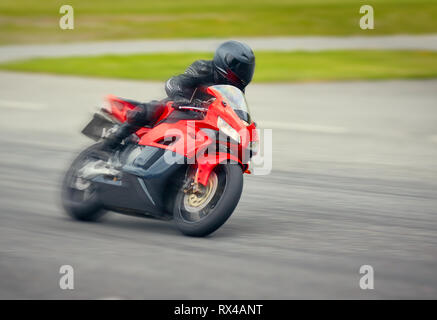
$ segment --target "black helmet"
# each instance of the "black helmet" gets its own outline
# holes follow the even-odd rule
[[[253,52],[249,46],[243,43],[236,41],[227,41],[220,45],[217,49],[214,56],[213,61],[216,76],[216,80],[231,84],[243,90],[251,81],[254,73],[255,65],[255,57]]]

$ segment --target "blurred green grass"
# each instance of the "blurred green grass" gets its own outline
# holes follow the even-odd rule
[[[256,52],[256,68],[254,82],[290,82],[354,80],[426,78],[437,78],[437,52],[420,51],[341,50],[331,51],[309,52],[303,51],[281,52]],[[112,55],[89,57],[42,58],[0,64],[0,69],[7,70],[84,76],[163,81],[176,74],[181,73],[196,59],[212,59],[212,53],[166,53],[162,54]]]
[[[108,0],[71,0],[67,2],[63,0],[1,0],[0,5],[0,44],[17,43],[37,43],[144,38],[226,37],[249,36],[323,35],[363,35],[408,33],[412,34],[437,32],[437,0],[255,0],[220,0],[216,1],[194,0],[128,0],[124,1]],[[360,17],[359,9],[362,4],[373,5],[375,12],[375,29],[363,31],[358,26]],[[75,10],[75,30],[61,30],[58,25],[60,16],[59,9],[64,4],[71,4]]]

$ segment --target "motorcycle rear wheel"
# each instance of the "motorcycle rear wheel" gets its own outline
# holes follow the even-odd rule
[[[182,188],[178,191],[174,202],[173,217],[177,227],[183,234],[195,237],[204,237],[214,232],[224,224],[234,211],[240,199],[243,187],[243,174],[240,165],[236,164],[221,164],[216,167],[210,176],[206,187],[202,188],[202,193],[196,194],[188,192]]]
[[[87,159],[95,158],[99,157],[100,143],[97,143],[87,148],[78,155],[70,166],[64,177],[62,185],[62,205],[67,214],[76,220],[87,221],[95,221],[102,217],[105,213],[96,193],[92,191],[93,185],[89,183],[89,188],[85,188],[87,181],[77,182],[77,178],[76,173],[81,167]],[[81,190],[74,188],[73,185],[77,185],[83,182],[85,190]]]

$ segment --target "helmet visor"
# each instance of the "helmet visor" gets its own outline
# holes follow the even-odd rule
[[[225,61],[229,69],[237,76],[241,83],[245,86],[251,82],[254,73],[255,63],[253,62],[249,62],[251,63],[240,61],[238,60],[231,55],[227,55],[225,58]]]

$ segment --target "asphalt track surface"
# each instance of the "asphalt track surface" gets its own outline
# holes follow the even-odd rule
[[[245,176],[245,186],[239,206],[225,225],[211,236],[202,239],[185,237],[170,223],[131,217],[110,213],[100,223],[83,223],[70,220],[59,206],[59,184],[64,170],[76,153],[91,142],[78,133],[106,93],[142,100],[163,97],[163,84],[130,81],[108,80],[0,72],[0,298],[63,299],[89,298],[94,299],[119,298],[171,299],[250,298],[280,299],[299,298],[356,298],[360,299],[417,298],[437,298],[437,81],[402,81],[260,85],[248,87],[247,96],[254,118],[264,127],[273,128],[273,170],[269,175]],[[60,265],[74,266],[75,290],[60,290]],[[362,290],[359,286],[361,265],[371,265],[374,270],[374,290]]]
[[[82,42],[80,43],[17,45],[0,46],[0,62],[12,60],[42,57],[87,56],[109,54],[159,53],[164,52],[213,52],[225,39],[207,39],[174,39],[105,41]],[[248,44],[255,50],[291,51],[296,50],[314,51],[327,50],[349,50],[353,49],[364,50],[376,49],[381,50],[437,50],[437,34],[428,34],[424,35],[400,35],[378,36],[337,36],[319,37],[315,36],[293,37],[267,37],[235,38]]]

